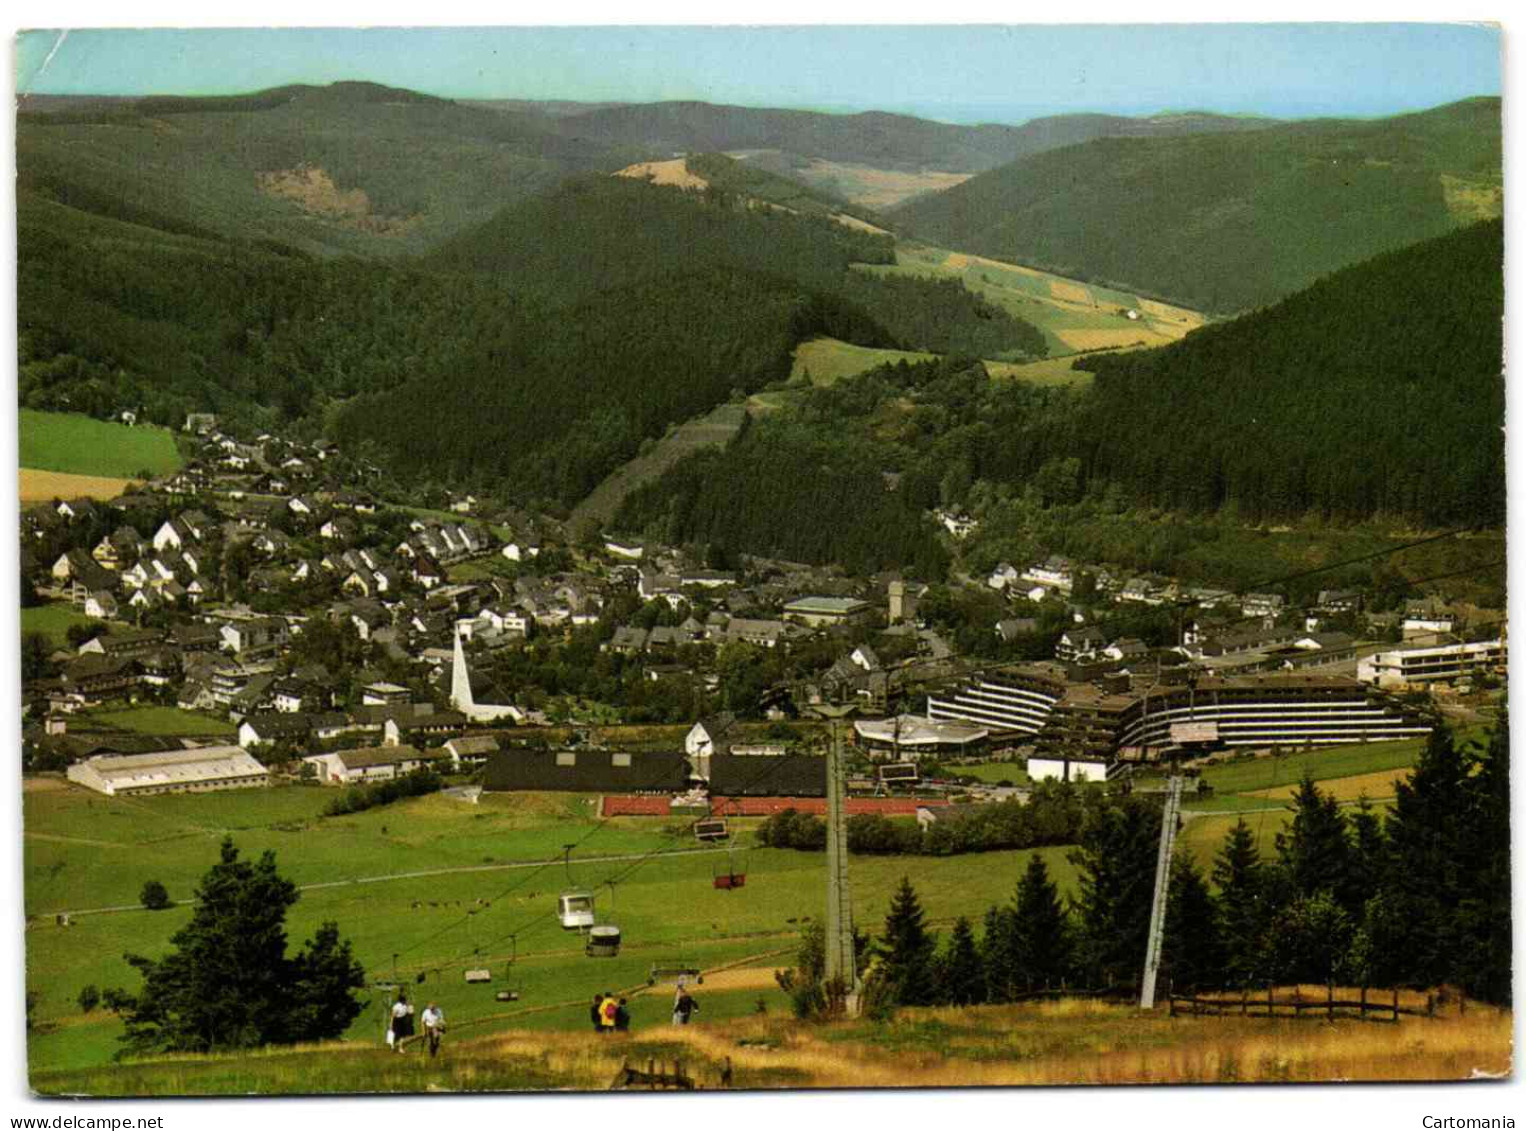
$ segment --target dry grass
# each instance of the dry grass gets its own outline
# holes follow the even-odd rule
[[[1376,800],[1395,797],[1395,783],[1410,776],[1412,769],[1405,767],[1319,782],[1320,792],[1341,801],[1356,800],[1364,794],[1371,799]],[[1294,784],[1270,788],[1246,791],[1242,796],[1278,799],[1289,799],[1295,797],[1300,787]]]
[[[950,252],[944,261],[944,265],[951,269],[959,271],[981,266],[1011,272],[1036,278],[1044,278],[1044,273],[1022,265],[1005,261],[1000,261],[981,256],[954,252]],[[1090,301],[1089,293],[1084,301]]]
[[[1056,331],[1057,336],[1067,345],[1077,350],[1093,350],[1123,347],[1148,343],[1156,334],[1136,324],[1130,324],[1116,329],[1061,329]]]
[[[657,185],[674,186],[686,189],[703,189],[709,184],[706,180],[688,170],[686,157],[671,160],[636,163],[619,170],[616,176],[647,180]]]
[[[1205,323],[1205,318],[1199,313],[1141,297],[1138,301],[1138,308],[1153,320],[1178,324],[1188,329],[1197,328]]]
[[[1084,285],[1055,278],[1050,281],[1049,285],[1051,294],[1056,298],[1063,301],[1090,306],[1095,305],[1095,301],[1089,289]]]
[[[849,228],[874,234],[889,234],[885,229],[844,213],[832,213],[831,218],[838,223]]]
[[[1440,178],[1446,207],[1456,220],[1468,223],[1500,217],[1503,207],[1503,189],[1501,183],[1489,181],[1480,182],[1470,181],[1448,174],[1442,174]]]
[[[361,187],[343,191],[334,182],[328,172],[317,166],[300,165],[294,168],[256,173],[256,185],[267,196],[291,202],[308,214],[350,229],[385,235],[399,234],[408,230],[416,222],[410,218],[382,216],[374,212],[368,194]]]
[[[23,468],[18,471],[20,500],[23,505],[60,499],[84,497],[107,500],[119,497],[134,480],[80,475]]]
[[[438,1062],[415,1055],[396,1057],[376,1046],[326,1045],[316,1059],[308,1049],[285,1049],[223,1057],[168,1057],[87,1072],[34,1074],[33,1086],[46,1093],[181,1095],[236,1090],[259,1094],[299,1091],[399,1092],[540,1089],[602,1090],[610,1086],[621,1066],[681,1062],[700,1088],[717,1088],[728,1064],[735,1088],[834,1087],[870,1088],[1094,1084],[1462,1080],[1510,1073],[1511,1015],[1481,1005],[1434,1019],[1406,1018],[1401,1024],[1165,1016],[1163,1009],[1146,1014],[1125,1005],[1070,999],[1033,1005],[907,1010],[891,1022],[846,1021],[816,1026],[768,1015],[604,1037],[584,1032],[511,1031],[472,1037],[452,1034]]]
[[[912,197],[949,188],[968,180],[973,174],[878,169],[870,166],[812,159],[806,168],[794,171],[794,176],[813,186],[831,191],[853,202],[876,210],[888,208]]]

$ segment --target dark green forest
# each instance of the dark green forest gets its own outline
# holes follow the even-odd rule
[[[1433,526],[1497,522],[1504,511],[1501,223],[1481,224],[1338,273],[1268,310],[1201,331],[1163,349],[1091,356],[1082,363],[1097,374],[1089,391],[990,381],[981,363],[959,358],[884,366],[828,388],[802,391],[787,408],[764,419],[728,451],[697,454],[627,501],[619,522],[655,537],[821,561],[928,566],[937,560],[916,546],[933,528],[917,516],[937,506],[973,507],[987,528],[966,551],[967,565],[987,570],[1003,552],[1015,560],[1047,547],[1142,568],[1169,568],[1188,578],[1253,581],[1271,572],[1266,553],[1241,538],[1224,543],[1153,521],[1139,525],[1145,542],[1120,543],[1113,520],[1138,507],[1243,522],[1298,519],[1344,524],[1394,517]],[[1380,590],[1404,585],[1396,576],[1363,578]],[[860,533],[869,515],[878,515],[876,533]],[[829,447],[841,453],[836,463],[818,454]],[[1021,536],[1045,529],[1041,543]]]
[[[1192,334],[1184,341],[1154,351],[1094,356],[1080,363],[1097,374],[1093,391],[1066,434],[1050,441],[1080,459],[1083,481],[1119,482],[1137,497],[1162,506],[1197,511],[1230,508],[1251,521],[1302,513],[1345,522],[1379,514],[1409,516],[1437,526],[1489,521],[1503,515],[1504,497],[1503,224],[1494,220],[1346,269],[1266,310]]]
[[[912,200],[894,212],[896,222],[930,242],[1161,297],[1220,315],[1267,304],[1315,281],[1321,274],[1447,231],[1480,215],[1448,198],[1448,181],[1470,190],[1498,190],[1501,176],[1500,100],[1481,97],[1430,111],[1369,122],[1315,120],[1250,131],[1149,138],[1106,138],[1022,158],[943,192]]]

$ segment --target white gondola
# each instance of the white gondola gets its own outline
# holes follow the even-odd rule
[[[591,927],[588,932],[585,954],[589,957],[616,957],[619,953],[621,942],[621,935],[619,927],[607,924]]]
[[[594,897],[591,892],[578,890],[563,891],[559,896],[558,909],[558,918],[563,928],[569,930],[583,930],[594,927],[595,921]]]

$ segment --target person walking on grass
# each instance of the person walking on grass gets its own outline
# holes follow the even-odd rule
[[[601,1032],[607,1034],[616,1031],[616,1022],[618,1010],[618,1000],[613,993],[605,993],[600,1008],[600,1020]]]
[[[602,1033],[602,1007],[605,995],[597,993],[593,995],[590,1018],[595,1033]]]
[[[630,1015],[627,1005],[627,998],[621,997],[618,1002],[615,1018],[615,1028],[616,1032],[624,1033],[629,1032],[630,1020]]]
[[[404,1039],[413,1034],[413,1018],[414,1008],[407,1000],[405,991],[400,988],[395,1002],[391,1009],[387,1034],[388,1047],[399,1053],[404,1052]]]
[[[438,1052],[445,1028],[443,1013],[434,1002],[429,1002],[421,1016],[421,1020],[430,1057],[434,1058]]]
[[[676,991],[672,1017],[672,1024],[677,1025],[686,1025],[690,1023],[691,1015],[699,1010],[699,1006],[696,1000],[690,995],[684,982],[680,980]]]

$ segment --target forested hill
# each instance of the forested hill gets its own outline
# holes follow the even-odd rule
[[[1107,138],[1020,159],[947,190],[917,199],[894,211],[898,223],[934,243],[1167,298],[1197,309],[1226,314],[1266,304],[1311,283],[1324,273],[1501,212],[1500,99],[1478,98],[1421,113],[1374,121],[1309,121],[1247,131],[1150,138]]]
[[[1138,118],[1093,114],[1060,115],[1035,119],[1022,125],[955,125],[884,112],[841,114],[719,105],[701,102],[667,102],[613,107],[557,118],[553,126],[566,136],[594,144],[638,149],[647,157],[670,157],[677,153],[775,149],[798,158],[861,164],[886,169],[976,172],[1030,154],[1103,136],[1160,136],[1221,130],[1256,128],[1267,121],[1207,114],[1171,114]]]
[[[508,208],[489,222],[449,242],[422,262],[429,270],[489,273],[523,293],[559,303],[705,270],[737,270],[771,277],[808,292],[833,296],[856,308],[878,327],[869,344],[986,356],[1044,356],[1043,335],[1028,323],[986,302],[958,283],[917,278],[886,279],[847,270],[851,263],[894,263],[894,240],[887,235],[846,226],[820,213],[792,212],[760,204],[731,188],[695,192],[618,177],[589,177],[570,182],[558,191]]]
[[[1248,519],[1315,514],[1339,520],[1398,515],[1438,526],[1503,520],[1505,482],[1503,348],[1503,223],[1486,221],[1337,273],[1269,309],[1193,333],[1181,342],[1155,350],[1089,358],[1085,364],[1097,375],[1092,392],[1074,422],[1047,435],[1041,444],[1080,457],[1086,481],[1094,488],[1111,481],[1158,505],[1195,509],[1233,508]]]
[[[152,220],[234,239],[273,240],[313,252],[388,256],[422,252],[441,239],[486,220],[509,202],[551,189],[572,173],[618,169],[633,157],[565,137],[547,128],[543,118],[484,109],[371,83],[347,82],[324,87],[291,86],[227,97],[54,101],[41,113],[22,108],[17,117],[18,198],[47,200],[99,216]]]

